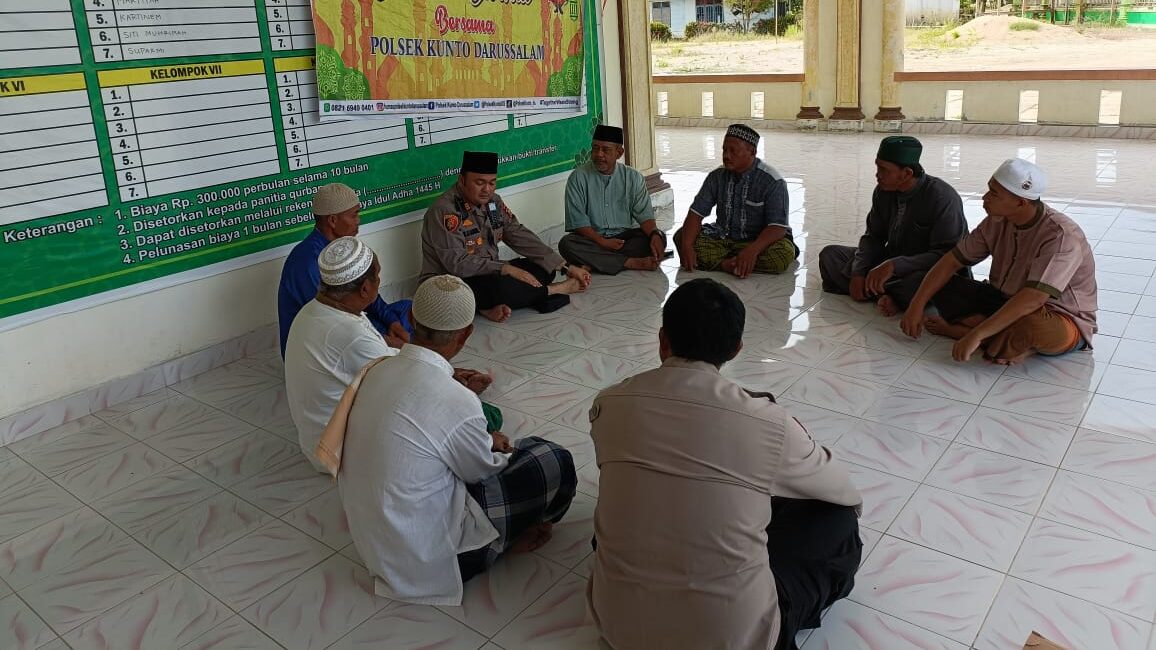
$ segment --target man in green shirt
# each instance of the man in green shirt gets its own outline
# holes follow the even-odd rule
[[[575,169],[568,180],[565,196],[565,226],[568,233],[559,243],[559,252],[571,264],[588,268],[594,272],[613,275],[625,269],[656,270],[665,254],[666,235],[656,227],[653,209],[643,176],[635,169],[618,163],[624,152],[624,134],[621,128],[599,124],[593,135],[591,162]]]

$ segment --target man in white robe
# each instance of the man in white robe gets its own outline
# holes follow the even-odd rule
[[[576,491],[577,480],[570,452],[555,444],[532,436],[511,444],[501,432],[488,433],[479,397],[454,380],[449,360],[461,350],[472,331],[475,308],[473,293],[461,279],[446,275],[429,278],[417,289],[412,310],[413,337],[400,353],[373,366],[365,373],[348,416],[337,483],[355,546],[376,580],[377,595],[417,604],[460,605],[465,581],[489,567],[505,551],[535,549],[549,540],[551,526],[565,514]]]

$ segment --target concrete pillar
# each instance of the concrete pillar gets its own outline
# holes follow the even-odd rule
[[[648,190],[659,213],[664,213],[667,206],[673,216],[673,190],[661,177],[657,164],[654,127],[655,104],[651,63],[649,3],[622,0],[617,3],[619,26],[619,44],[622,61],[622,110],[625,134],[626,163],[641,172],[646,179]],[[662,228],[664,219],[658,220]]]
[[[905,0],[882,0],[882,39],[880,87],[880,107],[874,118],[875,131],[897,132],[902,130],[902,121],[905,117],[901,111],[899,85],[894,78],[895,73],[903,71],[904,61]]]
[[[860,0],[837,0],[837,41],[836,64],[835,107],[829,118],[828,126],[829,130],[862,130],[865,117],[860,106],[860,19]]]
[[[653,117],[655,113],[649,31],[649,4],[644,2],[618,2],[620,27],[619,32],[623,65],[622,84],[624,127],[626,134],[626,162],[646,176],[657,172],[654,138]]]
[[[803,13],[804,43],[804,78],[801,96],[801,107],[797,117],[798,127],[806,129],[816,129],[823,116],[820,110],[819,90],[821,81],[820,56],[820,21],[819,0],[805,0]]]

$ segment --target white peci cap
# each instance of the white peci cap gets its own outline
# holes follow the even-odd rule
[[[414,320],[427,328],[442,331],[455,331],[463,329],[473,322],[475,311],[475,300],[472,290],[460,278],[450,275],[440,275],[428,279],[421,284],[414,295],[412,306]]]
[[[342,183],[332,183],[320,187],[314,195],[312,202],[312,214],[319,216],[327,216],[339,214],[355,207],[359,204],[359,197],[355,190]]]
[[[332,287],[340,286],[354,281],[361,277],[372,267],[374,254],[370,247],[354,237],[347,236],[338,238],[329,243],[322,251],[318,259],[318,266],[322,283]]]
[[[1047,174],[1038,166],[1024,159],[1015,158],[1006,160],[996,171],[993,176],[994,180],[1010,192],[1022,198],[1033,200],[1039,200],[1047,188]]]

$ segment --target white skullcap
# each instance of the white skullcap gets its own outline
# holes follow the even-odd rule
[[[320,187],[314,195],[312,203],[312,213],[319,216],[326,216],[338,214],[356,207],[359,203],[358,195],[353,189],[342,183],[332,183]]]
[[[463,329],[473,322],[475,310],[475,300],[472,290],[460,278],[450,275],[440,275],[428,279],[421,284],[415,293],[412,304],[413,317],[420,324],[430,329],[444,331],[455,331]]]
[[[322,251],[318,260],[321,281],[327,286],[340,286],[354,281],[361,277],[372,267],[374,254],[370,247],[354,237],[347,236],[336,239],[329,243]]]
[[[1024,159],[1015,158],[1006,160],[996,171],[993,176],[994,180],[1010,192],[1022,198],[1033,200],[1039,200],[1047,187],[1047,175],[1040,167]]]

